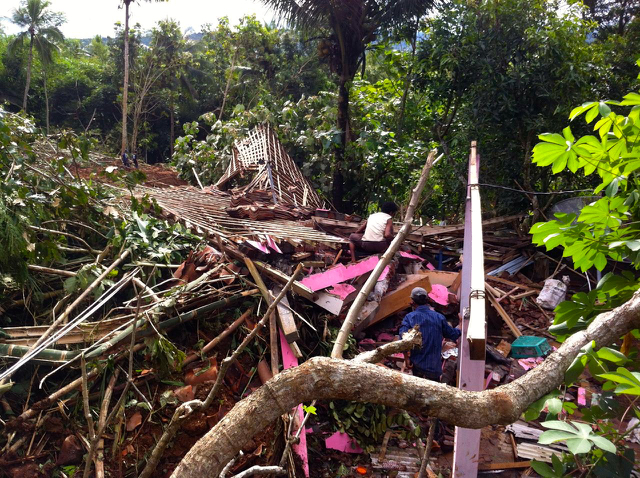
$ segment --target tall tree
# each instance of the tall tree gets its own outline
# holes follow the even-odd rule
[[[129,10],[130,4],[134,2],[134,0],[121,0],[121,6],[124,6],[125,12],[124,46],[124,75],[122,101],[122,134],[121,155],[127,148],[127,124],[128,104],[129,72]],[[149,2],[154,1],[154,0],[143,0]],[[165,1],[163,0],[155,0],[156,1]]]
[[[43,64],[51,63],[53,52],[58,48],[56,43],[63,41],[64,37],[58,27],[64,22],[64,17],[61,13],[53,12],[48,9],[50,2],[43,0],[25,0],[20,7],[13,12],[12,22],[21,27],[26,29],[18,34],[10,44],[10,50],[24,43],[25,39],[29,38],[29,50],[27,66],[27,76],[23,99],[22,109],[26,112],[33,62],[33,53],[35,49]]]
[[[350,127],[349,112],[349,87],[361,65],[364,71],[366,49],[383,31],[402,25],[409,21],[415,22],[415,18],[423,15],[435,4],[432,0],[262,0],[281,14],[291,25],[310,30],[324,29],[330,33],[322,42],[320,50],[328,57],[331,69],[338,75],[338,104],[337,125],[341,133],[341,143],[336,147],[332,193],[334,206],[341,209],[344,195],[344,171],[349,166],[345,156],[346,147],[353,137]]]

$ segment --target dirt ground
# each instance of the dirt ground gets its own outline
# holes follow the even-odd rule
[[[154,164],[152,165],[140,162],[139,165],[139,170],[145,174],[146,179],[142,184],[149,187],[165,188],[172,186],[182,186],[187,185],[189,183],[179,178],[176,170],[170,166],[163,164]],[[78,167],[77,172],[83,178],[88,179],[92,174],[96,174],[101,182],[109,182],[105,175],[105,169],[111,166],[116,167],[122,170],[126,170],[120,160],[114,160],[109,163]]]

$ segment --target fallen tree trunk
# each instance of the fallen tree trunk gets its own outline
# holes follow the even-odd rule
[[[516,421],[528,405],[560,385],[564,378],[564,374],[582,347],[593,341],[600,347],[611,344],[630,330],[640,327],[640,292],[636,292],[630,301],[611,311],[597,316],[588,328],[569,337],[557,351],[552,354],[540,365],[512,383],[494,389],[481,392],[464,391],[442,384],[407,375],[382,367],[354,360],[350,361],[320,357],[313,358],[296,368],[285,370],[248,397],[241,401],[187,453],[171,476],[175,478],[199,478],[203,476],[218,476],[226,464],[255,436],[279,417],[301,403],[316,399],[323,400],[341,399],[381,404],[439,418],[453,425],[476,429],[493,424],[508,424]]]

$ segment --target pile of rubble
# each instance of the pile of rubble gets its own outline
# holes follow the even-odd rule
[[[217,393],[215,404],[192,415],[181,427],[174,445],[158,458],[163,470],[170,472],[186,451],[236,404],[278,372],[314,355],[325,354],[345,314],[381,258],[362,255],[356,263],[349,263],[348,235],[358,229],[361,219],[325,209],[325,205],[268,128],[260,127],[234,149],[234,159],[218,184],[204,189],[185,185],[136,188],[136,195],[155,200],[155,214],[182,224],[208,243],[190,254],[182,264],[171,265],[172,277],[159,285],[144,284],[137,276],[141,270],[154,271],[158,264],[131,263],[120,257],[110,267],[131,271],[95,301],[81,321],[68,311],[69,327],[58,329],[40,325],[4,328],[0,354],[27,362],[31,359],[47,366],[77,367],[82,359],[94,360],[97,368],[47,394],[43,392],[15,418],[6,422],[12,434],[1,460],[12,477],[25,472],[24,463],[42,464],[53,448],[62,450],[44,469],[48,474],[57,466],[80,464],[85,449],[99,451],[60,419],[71,405],[81,407],[81,388],[87,395],[85,403],[95,400],[110,406],[99,379],[105,359],[129,378],[118,386],[115,379],[105,388],[115,396],[131,385],[135,398],[128,402],[113,435],[101,438],[104,461],[94,466],[116,470],[136,468],[138,457],[150,454],[177,406],[196,398],[205,401]],[[485,389],[512,381],[540,363],[555,344],[547,331],[554,314],[536,302],[546,279],[571,270],[559,263],[551,275],[547,270],[551,259],[535,251],[519,224],[520,215],[483,221],[489,319]],[[412,228],[402,249],[385,268],[360,313],[353,332],[352,352],[365,351],[395,340],[399,324],[410,303],[410,290],[420,286],[429,292],[435,306],[454,326],[459,322],[463,225],[423,225]],[[370,455],[363,454],[370,444],[355,442],[351,436],[361,437],[355,423],[370,411],[330,404],[318,404],[318,416],[302,431],[294,460],[302,475],[331,473],[324,451],[328,450],[350,472],[371,476],[413,476],[420,462],[416,448],[425,420],[405,413],[373,411],[370,424],[381,438]],[[279,423],[250,444],[229,472],[235,472],[256,464],[277,464],[290,437]],[[457,347],[443,347],[443,382],[456,385]],[[448,468],[454,432],[446,427],[436,441],[438,464]],[[91,321],[90,316],[127,288],[136,288],[136,295]],[[133,353],[144,350],[144,363],[156,363],[153,367],[132,369]],[[382,365],[403,371],[404,356],[396,353]],[[531,458],[532,449],[515,444],[514,458]],[[32,350],[43,336],[55,333],[44,349]],[[226,369],[221,365],[223,358],[234,355],[239,359]],[[531,431],[513,426],[518,440]],[[255,325],[268,320],[272,323],[267,333]],[[588,396],[578,388],[574,395],[578,402]],[[6,410],[16,409],[5,397],[2,402]],[[576,276],[569,289],[583,287]],[[318,453],[307,453],[306,443],[310,442]],[[28,448],[22,457],[16,453],[27,444]],[[105,428],[88,433],[100,437]],[[273,306],[274,318],[264,311]],[[235,184],[242,177],[248,185]],[[547,456],[538,449],[536,458]],[[523,337],[532,337],[523,347]]]

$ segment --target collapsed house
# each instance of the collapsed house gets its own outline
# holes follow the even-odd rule
[[[124,312],[90,321],[95,310],[78,315],[34,352],[33,348],[48,326],[6,327],[0,343],[0,354],[22,358],[14,366],[31,358],[62,366],[80,359],[80,350],[62,350],[54,346],[81,346],[86,360],[115,356],[126,357],[127,347],[143,351],[145,338],[179,328],[197,318],[218,318],[222,324],[214,336],[208,330],[196,330],[199,346],[191,342],[181,363],[182,383],[164,387],[159,400],[174,406],[205,395],[222,370],[218,363],[233,350],[231,339],[242,327],[252,331],[267,306],[249,307],[233,320],[224,312],[253,296],[269,304],[288,286],[292,287],[276,307],[276,320],[264,340],[266,353],[256,359],[245,357],[227,370],[220,404],[189,419],[181,440],[164,460],[165,468],[171,469],[184,453],[240,399],[279,372],[314,354],[319,343],[332,341],[326,324],[339,324],[381,258],[375,255],[361,257],[357,264],[348,264],[347,237],[360,226],[360,218],[326,209],[326,205],[279,142],[270,126],[259,126],[234,146],[231,162],[221,179],[213,186],[138,187],[134,194],[153,199],[161,216],[186,227],[208,243],[201,251],[195,251],[173,272],[172,288],[160,290],[138,282],[145,303],[123,303]],[[574,290],[582,287],[582,275],[532,248],[529,236],[521,230],[519,215],[481,220],[478,195],[475,214],[468,210],[465,224],[440,226],[424,225],[413,227],[406,239],[407,250],[398,253],[380,275],[354,326],[355,348],[361,352],[394,340],[402,314],[410,304],[410,291],[421,286],[439,298],[436,307],[453,322],[462,320],[478,345],[471,351],[449,346],[443,349],[444,381],[456,385],[460,360],[474,360],[473,380],[481,390],[512,381],[542,361],[553,338],[547,331],[554,314],[535,302],[544,281],[569,272]],[[300,473],[310,476],[324,464],[306,451],[306,442],[319,443],[358,473],[374,476],[413,476],[420,467],[420,447],[408,443],[406,428],[419,429],[419,418],[412,417],[379,425],[382,438],[364,459],[347,457],[365,453],[350,434],[332,430],[320,422],[303,431],[295,448]],[[529,468],[531,457],[548,461],[563,448],[534,444],[539,431],[524,423],[516,423],[508,434],[502,429],[482,432],[485,445],[479,459],[458,458],[466,464],[491,470]],[[137,409],[130,409],[123,427],[122,461],[128,466],[135,466],[139,446],[135,440],[142,430],[158,439],[159,430]],[[488,329],[485,337],[485,313],[479,325],[467,325],[462,311],[471,307],[469,290],[482,291],[482,303],[487,302]],[[433,467],[454,468],[454,431],[445,427]],[[131,264],[131,270],[96,303],[100,306],[135,279],[140,267],[153,268],[154,264]],[[233,467],[234,472],[264,460],[263,443],[256,443]],[[475,238],[481,254],[468,250],[472,217],[482,237]],[[593,392],[586,383],[573,392],[579,404],[590,399]],[[73,404],[78,399],[54,392],[47,403]],[[157,378],[159,371],[145,370],[134,378],[138,385]],[[77,453],[65,452],[56,465],[77,463]],[[21,423],[36,418],[40,410],[33,407],[20,414]],[[404,357],[396,354],[385,361],[385,366],[399,369]],[[471,283],[465,270],[472,263],[480,282]],[[276,429],[265,431],[264,442],[276,435]],[[302,278],[291,277],[301,267]],[[523,346],[522,336],[534,337]],[[167,409],[162,418],[168,420],[171,415]]]

